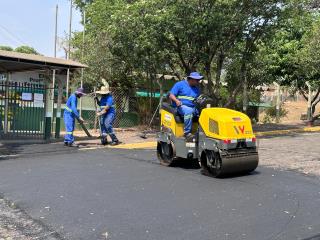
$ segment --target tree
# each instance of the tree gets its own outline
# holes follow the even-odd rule
[[[21,47],[17,47],[17,48],[13,50],[16,52],[24,53],[29,54],[34,54],[39,55],[39,54],[33,47],[25,46],[19,46]]]
[[[314,121],[320,117],[320,113],[316,114],[315,111],[317,105],[320,101],[320,71],[319,67],[320,61],[320,40],[319,42],[320,34],[320,17],[312,24],[311,30],[305,34],[302,40],[303,48],[298,52],[297,56],[299,65],[298,66],[298,74],[297,84],[302,95],[308,100],[307,94],[309,86],[315,93],[312,97],[311,101],[311,105],[308,110],[309,120]]]
[[[86,10],[86,49],[83,60],[92,67],[86,72],[88,80],[92,81],[103,76],[114,82],[114,78],[128,86],[135,84],[135,79],[131,76],[138,76],[151,81],[156,73],[168,73],[176,75],[180,78],[195,70],[202,72],[208,81],[207,92],[216,99],[216,105],[235,106],[235,101],[241,93],[241,89],[252,89],[261,82],[261,78],[256,77],[259,72],[256,68],[261,67],[261,61],[257,61],[259,56],[261,47],[268,44],[283,21],[291,18],[289,12],[297,6],[295,0],[223,0],[219,1],[205,0],[201,1],[195,0],[184,1],[180,0],[151,0],[147,1],[139,0],[97,0],[88,2],[78,1],[77,6]],[[80,60],[82,45],[79,32],[74,39],[74,43],[79,50],[75,55]],[[227,90],[227,94],[223,98],[221,91]]]
[[[13,48],[9,46],[0,46],[0,50],[9,51],[13,51]]]
[[[320,18],[313,11],[309,11],[308,5],[304,5],[295,9],[295,14],[290,14],[292,17],[286,19],[281,27],[277,29],[273,37],[267,42],[259,46],[258,58],[256,62],[260,63],[260,67],[257,72],[263,73],[267,78],[263,83],[269,83],[276,82],[283,86],[290,87],[294,92],[298,91],[308,101],[309,83],[315,93],[311,100],[311,105],[308,111],[308,119],[313,121],[320,116],[315,114],[316,105],[320,102],[320,88],[319,86],[320,72],[318,68],[320,59],[320,50],[318,48],[320,33],[319,24]]]

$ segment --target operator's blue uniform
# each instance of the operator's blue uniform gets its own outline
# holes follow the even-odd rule
[[[115,135],[113,131],[113,123],[115,119],[116,113],[114,101],[113,96],[110,94],[106,94],[108,95],[103,95],[100,101],[99,105],[102,111],[105,107],[109,107],[107,111],[104,115],[101,116],[101,125],[102,135],[105,136],[108,134],[111,138],[112,142],[117,142],[118,140]]]
[[[68,98],[64,112],[64,120],[66,131],[66,133],[64,141],[66,143],[71,144],[74,142],[74,138],[73,134],[75,126],[75,119],[80,117],[77,108],[77,102],[78,100],[76,94],[74,93]]]
[[[184,134],[186,134],[191,133],[192,127],[192,121],[193,117],[199,115],[198,110],[197,110],[193,101],[197,98],[198,98],[200,94],[200,90],[199,87],[195,86],[190,86],[187,80],[183,80],[181,81],[176,83],[171,90],[170,93],[176,96],[176,97],[182,104],[178,109],[178,113],[184,117]],[[176,107],[176,103],[173,103],[173,106]]]

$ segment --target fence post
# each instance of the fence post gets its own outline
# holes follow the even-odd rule
[[[96,114],[95,114],[94,117],[94,131],[97,132],[97,128],[98,118]],[[95,112],[96,113],[97,109],[96,101],[94,98]],[[94,86],[94,92],[96,98],[96,86]]]
[[[280,109],[281,101],[280,97],[281,93],[280,90],[281,92],[280,85],[278,83],[274,82],[274,83],[276,86],[276,92],[277,96],[276,101],[276,122],[279,123],[280,121]]]
[[[63,88],[61,80],[59,81],[58,82],[58,96],[57,101],[56,118],[56,122],[55,137],[56,139],[60,138],[61,118],[61,106],[62,102]]]
[[[44,136],[45,140],[49,140],[51,137],[52,132],[51,130],[53,114],[52,108],[53,110],[53,89],[51,81],[50,80],[45,82],[46,95],[45,110],[46,111],[45,118],[45,127]]]
[[[5,88],[5,105],[4,112],[5,110],[4,115],[4,134],[7,134],[8,132],[8,121],[9,105],[9,87],[10,77],[10,73],[8,72],[6,77]]]

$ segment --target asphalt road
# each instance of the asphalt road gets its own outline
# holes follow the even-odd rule
[[[288,239],[320,239],[320,180],[294,172],[281,171],[260,167],[251,175],[222,179],[209,178],[200,174],[198,169],[181,165],[175,168],[166,168],[157,164],[155,152],[150,150],[107,150],[94,150],[69,153],[62,151],[34,156],[28,155],[21,158],[0,161],[0,192],[7,198],[14,202],[29,215],[59,233],[62,239],[79,240],[107,239],[120,240],[203,240],[246,239],[255,240]]]

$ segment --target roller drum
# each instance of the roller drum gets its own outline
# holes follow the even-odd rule
[[[229,152],[222,152],[220,153],[221,163],[221,175],[239,173],[250,172],[254,171],[257,167],[258,165],[259,159],[257,151],[253,151],[243,152],[239,151]]]

